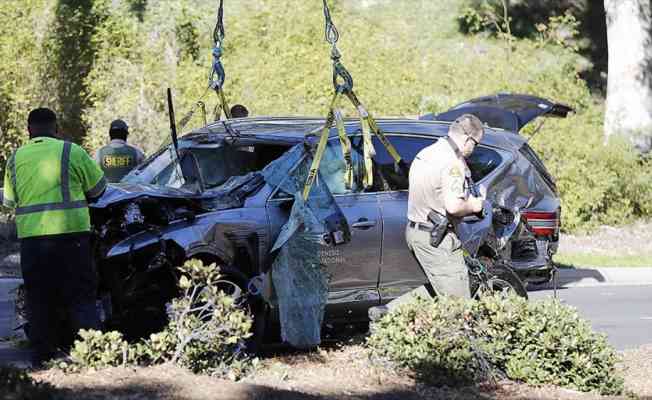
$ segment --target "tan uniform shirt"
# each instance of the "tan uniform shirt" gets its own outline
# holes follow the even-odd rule
[[[435,143],[421,150],[416,156],[410,167],[409,178],[409,185],[408,208],[407,216],[410,221],[421,223],[428,223],[428,213],[433,210],[445,215],[444,197],[447,193],[451,193],[455,196],[462,199],[468,198],[468,189],[465,184],[465,176],[470,176],[470,172],[464,160],[457,157],[452,147],[445,138],[441,138]]]

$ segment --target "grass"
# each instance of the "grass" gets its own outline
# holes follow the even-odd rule
[[[576,253],[561,253],[554,256],[555,263],[576,268],[615,267],[652,267],[652,254],[624,255],[608,255],[598,254]]]

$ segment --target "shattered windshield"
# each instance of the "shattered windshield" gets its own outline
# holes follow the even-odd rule
[[[257,158],[253,146],[229,146],[214,144],[209,146],[203,145],[184,147],[179,150],[181,156],[187,153],[191,153],[197,163],[201,181],[205,189],[215,188],[223,184],[231,177],[245,175],[250,172],[257,170]],[[133,171],[123,178],[122,182],[154,185],[171,188],[188,188],[176,158],[173,147],[169,146],[165,149],[157,153],[142,167]]]

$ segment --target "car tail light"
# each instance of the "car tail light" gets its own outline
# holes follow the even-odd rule
[[[523,214],[528,225],[536,236],[546,236],[557,235],[559,228],[559,212],[528,211],[524,211]]]

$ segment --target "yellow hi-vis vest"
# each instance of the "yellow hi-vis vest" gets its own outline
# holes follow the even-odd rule
[[[41,236],[90,231],[90,217],[86,198],[98,197],[105,190],[106,184],[102,170],[98,166],[81,147],[75,144],[48,137],[38,137],[32,139],[25,145],[16,150],[9,160],[5,169],[4,190],[4,206],[15,208],[18,239]]]

